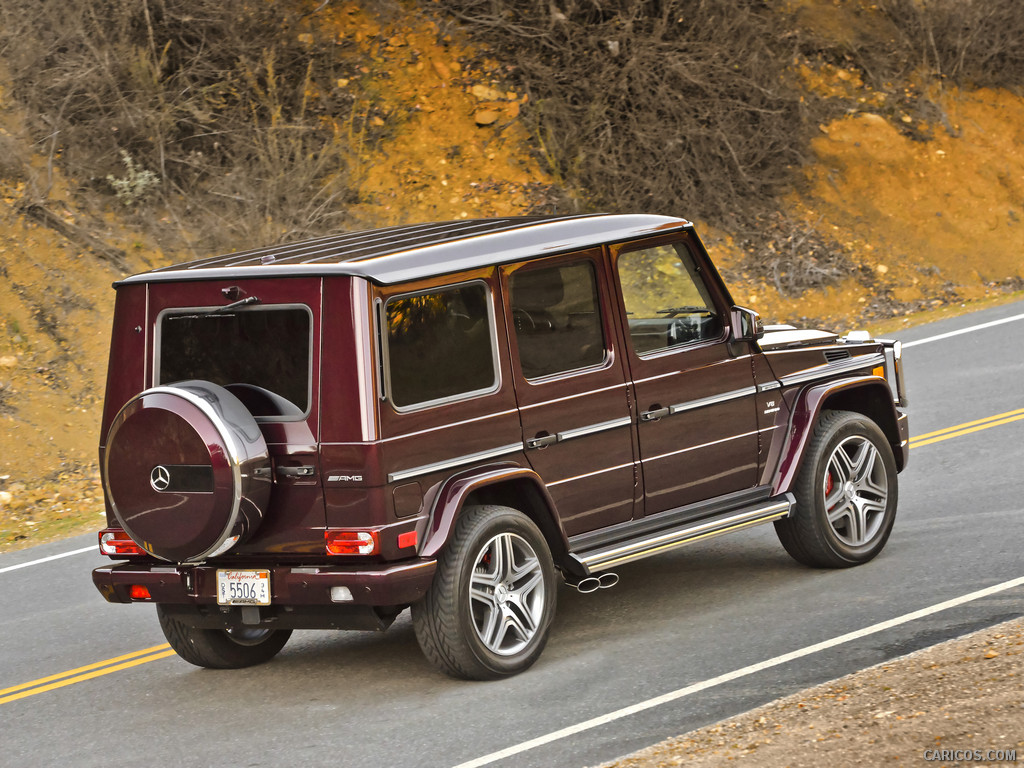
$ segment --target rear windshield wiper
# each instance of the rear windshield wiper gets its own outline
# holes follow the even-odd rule
[[[223,315],[235,309],[252,304],[260,303],[259,297],[254,296],[250,296],[240,300],[221,307],[212,308],[208,310],[178,315],[172,315],[167,318],[168,320],[195,319],[217,315]]]

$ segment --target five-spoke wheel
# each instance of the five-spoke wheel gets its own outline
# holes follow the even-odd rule
[[[544,572],[536,552],[524,538],[512,533],[500,533],[483,546],[470,577],[470,608],[474,628],[478,637],[488,650],[500,656],[512,656],[524,650],[537,634],[545,614]]]
[[[820,417],[808,446],[794,489],[797,504],[791,517],[775,523],[779,538],[789,553],[800,562],[817,567],[844,567],[866,562],[878,554],[888,539],[895,518],[897,499],[897,471],[891,446],[875,423],[860,414],[842,411],[824,411]]]
[[[536,525],[519,511],[499,506],[467,507],[439,560],[434,580],[426,596],[412,608],[415,631],[425,655],[442,670],[453,676],[470,679],[492,679],[516,674],[531,666],[543,650],[555,609],[556,595],[555,573],[547,543]]]

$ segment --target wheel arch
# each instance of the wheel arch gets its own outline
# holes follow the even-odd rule
[[[440,488],[428,519],[426,537],[419,554],[425,557],[436,557],[450,537],[459,517],[467,506],[483,504],[498,504],[516,509],[533,521],[541,531],[548,545],[555,565],[560,568],[571,568],[567,538],[557,516],[555,504],[548,493],[541,478],[532,470],[513,465],[481,468],[449,478]]]
[[[783,455],[773,481],[773,494],[780,494],[791,490],[805,455],[809,438],[822,410],[840,410],[858,413],[878,425],[892,448],[898,471],[902,471],[906,464],[905,442],[901,434],[900,419],[890,388],[884,379],[873,375],[844,381],[823,383],[809,386],[799,394],[790,419],[788,443],[783,450]]]

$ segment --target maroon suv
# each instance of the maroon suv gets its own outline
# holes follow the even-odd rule
[[[517,673],[536,661],[545,644],[556,604],[556,574],[583,592],[614,584],[616,566],[695,541],[771,521],[789,554],[809,566],[845,568],[878,555],[891,532],[897,505],[897,473],[907,465],[907,434],[899,343],[762,325],[756,312],[736,306],[690,223],[647,214],[458,221],[359,232],[211,258],[137,275],[118,283],[100,452],[108,519],[99,548],[119,563],[94,570],[94,582],[108,601],[154,603],[167,640],[183,659],[204,667],[239,667],[266,661],[280,651],[293,629],[384,629],[408,606],[424,654],[450,675],[483,680]]]

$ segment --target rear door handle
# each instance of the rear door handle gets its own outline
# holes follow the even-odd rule
[[[315,471],[313,466],[279,466],[275,469],[278,475],[290,477],[309,477],[313,476]]]
[[[658,420],[661,418],[670,414],[670,408],[666,407],[661,408],[656,408],[640,413],[640,422],[649,422]]]

